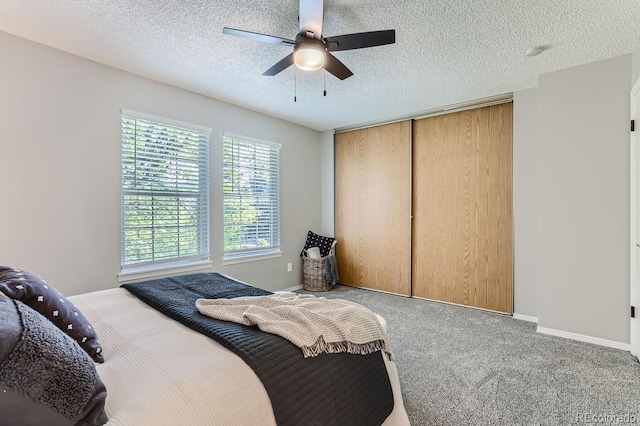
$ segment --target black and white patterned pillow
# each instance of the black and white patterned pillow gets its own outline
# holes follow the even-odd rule
[[[320,249],[321,257],[328,256],[335,238],[322,236],[314,233],[312,231],[308,231],[306,242],[303,250],[300,255],[302,258],[304,255],[304,251],[312,247],[317,247]]]
[[[104,362],[101,346],[97,338],[97,334],[89,322],[78,308],[52,286],[39,277],[24,271],[15,268],[0,266],[0,291],[12,299],[19,300],[48,319],[60,329],[76,341],[89,355],[96,362],[100,363]]]

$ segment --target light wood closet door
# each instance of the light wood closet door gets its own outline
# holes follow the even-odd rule
[[[337,242],[336,253],[341,283],[407,295],[410,291],[410,246],[411,230],[410,219],[411,185],[411,123],[408,121],[337,134],[335,142],[336,203],[336,234]]]
[[[413,127],[413,217],[412,250],[412,287],[414,296],[511,313],[512,309],[512,103],[497,105],[417,120]]]

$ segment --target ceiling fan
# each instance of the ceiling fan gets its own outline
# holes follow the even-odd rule
[[[280,45],[292,46],[294,51],[262,74],[268,76],[274,76],[294,64],[302,70],[316,70],[323,67],[329,72],[341,80],[345,79],[353,75],[352,71],[329,52],[373,47],[395,43],[395,30],[387,30],[348,34],[323,38],[322,34],[323,12],[323,0],[300,0],[299,19],[300,32],[296,35],[295,40],[225,27],[222,33]]]

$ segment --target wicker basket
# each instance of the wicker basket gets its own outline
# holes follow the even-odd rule
[[[326,280],[325,258],[315,258],[303,257],[303,288],[308,291],[327,291],[331,289],[332,283]]]
[[[311,258],[306,256],[306,250],[302,259],[303,261],[303,289],[309,291],[329,291],[332,287],[332,283],[326,279],[325,257],[319,258]],[[335,242],[331,249],[330,254],[335,254]]]

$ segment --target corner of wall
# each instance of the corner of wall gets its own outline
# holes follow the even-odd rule
[[[334,130],[328,130],[321,133],[321,182],[322,214],[322,234],[328,236],[334,236],[334,214],[335,210],[334,195]]]
[[[538,228],[537,224],[538,198],[537,182],[538,178],[538,153],[537,88],[532,88],[513,93],[513,187],[514,267],[514,314],[529,318],[538,316],[537,302],[538,272],[538,259],[537,255],[538,243]]]

